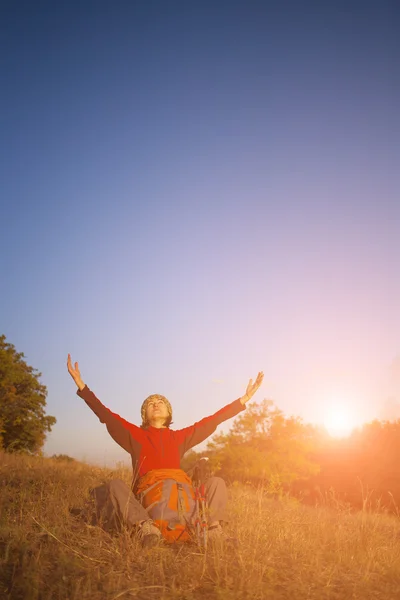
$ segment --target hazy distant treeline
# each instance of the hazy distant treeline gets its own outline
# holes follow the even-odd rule
[[[302,494],[305,500],[314,503],[323,495],[334,493],[337,498],[355,508],[367,507],[372,508],[384,507],[395,513],[400,513],[400,419],[392,422],[386,421],[374,421],[365,425],[360,429],[354,431],[350,437],[342,440],[327,439],[325,444],[319,447],[314,454],[314,460],[319,464],[319,473],[309,478],[305,481],[297,481],[293,487],[293,491],[298,494]]]
[[[189,467],[201,454],[209,457],[212,470],[222,476],[229,482],[238,481],[255,485],[263,484],[272,493],[290,492],[308,503],[318,503],[328,496],[357,509],[367,506],[376,509],[379,505],[395,512],[400,505],[400,419],[393,422],[373,421],[354,431],[347,439],[333,439],[322,429],[303,423],[301,419],[293,417],[288,418],[270,401],[265,400],[261,403],[250,405],[244,414],[239,416],[228,433],[216,435],[209,444],[205,452],[199,453],[191,452],[184,459],[184,467]]]

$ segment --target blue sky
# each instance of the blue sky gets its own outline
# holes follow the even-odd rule
[[[48,389],[47,411],[58,419],[44,449],[48,454],[63,453],[103,464],[127,458],[78,396],[66,369],[67,353],[80,363],[83,378],[106,405],[129,420],[138,423],[141,401],[151,393],[164,393],[173,404],[175,428],[188,425],[243,394],[248,380],[264,369],[265,381],[256,398],[270,397],[286,413],[319,423],[332,402],[351,406],[359,422],[382,416],[389,395],[400,401],[400,368],[393,365],[400,352],[400,239],[399,162],[400,157],[398,8],[395,1],[317,3],[313,2],[151,2],[5,2],[1,9],[0,179],[1,183],[1,331],[39,372]]]

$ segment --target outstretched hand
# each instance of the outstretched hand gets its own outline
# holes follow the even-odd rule
[[[76,384],[81,391],[85,386],[84,382],[82,380],[79,368],[78,362],[75,362],[75,366],[73,367],[70,354],[68,354],[67,365],[68,371]]]
[[[264,375],[263,371],[259,372],[256,379],[254,383],[252,379],[250,379],[247,387],[245,395],[240,399],[243,405],[245,405],[251,398],[256,392],[261,385],[263,380]]]

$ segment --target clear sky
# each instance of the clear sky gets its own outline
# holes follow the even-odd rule
[[[244,393],[249,378],[264,370],[265,380],[255,399],[272,398],[286,415],[298,415],[310,422],[319,422],[332,401],[346,403],[362,421],[381,416],[389,396],[400,401],[400,336],[400,110],[400,77],[399,4],[395,0],[318,2],[278,1],[233,1],[17,2],[3,1],[0,11],[0,120],[1,268],[0,330],[39,372],[48,389],[47,412],[58,419],[45,447],[46,454],[61,453],[104,464],[127,457],[79,397],[65,367],[68,351],[80,364],[83,379],[110,409],[138,424],[141,401],[151,393],[166,394],[174,407],[174,427],[183,427],[215,411]]]

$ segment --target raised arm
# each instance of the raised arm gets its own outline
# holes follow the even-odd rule
[[[101,422],[105,424],[112,438],[124,449],[131,454],[135,449],[135,445],[140,442],[143,434],[140,428],[124,419],[117,414],[112,412],[105,406],[101,402],[83,381],[80,372],[78,362],[73,367],[70,355],[68,353],[68,359],[67,363],[68,371],[75,382],[78,388],[77,394],[84,399],[86,403],[97,416]]]
[[[226,406],[214,414],[205,418],[191,426],[175,432],[179,446],[180,456],[182,456],[190,449],[208,438],[216,429],[219,424],[237,415],[244,409],[246,404],[260,387],[263,379],[263,372],[259,372],[256,380],[254,384],[251,378],[244,395]]]

